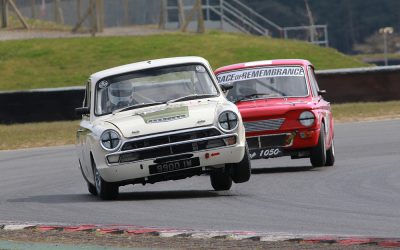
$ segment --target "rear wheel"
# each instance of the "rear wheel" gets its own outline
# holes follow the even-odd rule
[[[326,163],[326,155],[325,136],[325,127],[323,123],[320,129],[320,133],[317,146],[312,149],[311,151],[311,155],[310,160],[313,167],[321,167],[325,165]]]
[[[219,191],[228,190],[231,188],[232,184],[232,179],[228,173],[224,171],[214,171],[216,172],[212,172],[210,175],[211,184],[215,191]]]
[[[229,164],[231,168],[231,177],[234,183],[241,183],[249,181],[251,174],[251,164],[249,155],[249,151],[247,145],[246,145],[245,149],[245,153],[243,158],[239,163],[233,164]]]
[[[332,141],[331,146],[329,150],[327,150],[326,155],[326,161],[325,166],[333,166],[335,162],[335,152],[334,145],[334,141],[332,138]]]
[[[118,191],[119,187],[117,185],[104,181],[100,175],[100,174],[93,160],[92,160],[95,185],[96,192],[99,198],[103,200],[111,200],[116,199],[118,195]]]

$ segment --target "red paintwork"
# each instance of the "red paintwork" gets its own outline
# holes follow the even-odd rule
[[[279,134],[291,132],[296,132],[292,146],[285,149],[287,151],[312,148],[317,145],[322,121],[328,126],[328,132],[326,138],[326,148],[329,149],[334,135],[334,124],[331,111],[330,103],[326,101],[320,96],[313,96],[310,84],[310,76],[307,67],[310,66],[314,68],[312,64],[308,60],[294,59],[283,59],[277,60],[254,62],[250,62],[251,66],[245,65],[249,63],[243,63],[231,65],[219,68],[215,71],[215,75],[225,72],[264,66],[303,66],[310,95],[306,97],[286,98],[273,98],[241,101],[236,104],[240,111],[244,122],[281,118],[285,118],[285,121],[279,130],[269,131],[246,132],[246,137],[258,136],[263,135]],[[303,126],[298,120],[300,113],[307,110],[313,112],[317,118],[315,123],[310,127]],[[299,132],[309,132],[310,137],[305,139],[300,138]]]

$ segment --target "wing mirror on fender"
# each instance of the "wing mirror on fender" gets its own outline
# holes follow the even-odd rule
[[[233,88],[234,84],[233,86],[233,83],[229,83],[231,82],[227,83],[221,83],[220,86],[222,89],[225,94],[228,90],[229,90]]]
[[[77,107],[79,108],[75,108],[75,112],[78,116],[85,115],[89,114],[90,112],[90,111],[89,107]]]

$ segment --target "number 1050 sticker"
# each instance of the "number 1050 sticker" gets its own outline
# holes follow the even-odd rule
[[[269,148],[265,149],[256,149],[250,150],[250,158],[253,159],[257,159],[278,157],[282,155],[282,152],[280,148]]]

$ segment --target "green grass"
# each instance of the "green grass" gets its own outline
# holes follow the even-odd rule
[[[65,122],[35,123],[9,125],[0,125],[0,138],[3,138],[0,142],[0,150],[24,148],[63,145],[75,143],[75,132],[79,126],[79,121],[69,121]],[[336,122],[360,121],[367,120],[374,120],[385,119],[400,118],[400,101],[393,101],[391,102],[369,103],[363,103],[343,104],[333,105],[333,114]]]
[[[307,59],[314,63],[317,69],[329,69],[368,66],[357,59],[342,54],[333,49],[316,46],[305,42],[290,40],[284,40],[238,34],[225,33],[213,31],[203,35],[179,33],[129,37],[114,37],[43,39],[4,41],[0,42],[0,91],[83,85],[90,74],[107,68],[138,61],[158,58],[191,55],[204,57],[209,60],[214,69],[224,65],[248,61],[281,58],[302,58]]]
[[[400,101],[392,101],[388,102],[376,102],[356,103],[352,103],[340,104],[332,105],[332,109],[333,115],[336,121],[346,122],[347,121],[358,121],[379,119],[383,119],[400,118]]]
[[[52,146],[74,144],[75,142],[75,133],[79,126],[79,121],[67,121],[63,122],[32,123],[9,125],[0,125],[0,135],[2,139],[0,142],[0,150],[24,148]]]

